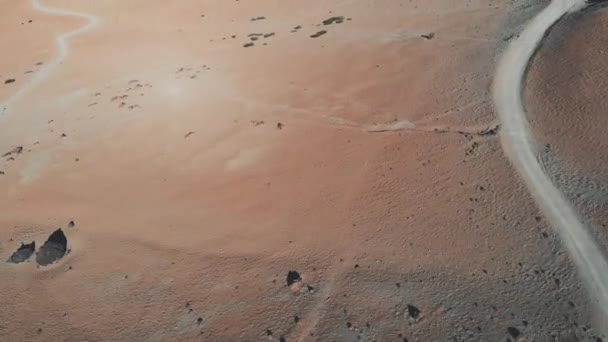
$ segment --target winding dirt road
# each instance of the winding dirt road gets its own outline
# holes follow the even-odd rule
[[[91,30],[99,25],[100,21],[99,17],[80,12],[56,8],[47,7],[38,0],[31,0],[32,7],[36,10],[49,15],[60,16],[68,16],[80,18],[87,20],[87,24],[77,29],[61,34],[55,38],[55,44],[57,51],[53,60],[40,69],[34,78],[23,86],[3,103],[0,107],[1,113],[5,113],[10,106],[22,96],[37,85],[44,81],[52,70],[64,61],[69,52],[68,40],[73,37]]]
[[[608,322],[608,265],[600,249],[591,236],[574,209],[563,194],[554,185],[543,171],[542,167],[536,157],[534,145],[529,130],[524,107],[521,97],[523,81],[530,61],[546,33],[566,14],[582,9],[587,5],[584,0],[555,0],[531,21],[518,40],[514,41],[504,55],[498,67],[493,89],[496,108],[504,129],[502,133],[502,143],[507,155],[525,182],[533,197],[561,238],[593,298],[597,301],[598,322]],[[608,329],[603,324],[598,324],[596,328],[606,335]]]

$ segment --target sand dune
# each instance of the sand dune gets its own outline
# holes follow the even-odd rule
[[[0,41],[15,51],[0,62],[0,103],[11,103],[0,117],[0,252],[7,261],[25,243],[19,258],[25,258],[33,240],[36,250],[27,261],[0,263],[1,294],[0,341],[96,341],[479,341],[593,338],[601,336],[592,325],[593,306],[563,246],[504,155],[499,139],[504,130],[494,112],[491,89],[498,54],[520,31],[519,23],[536,14],[541,6],[513,6],[507,1],[319,1],[118,1],[39,0],[39,7],[59,10],[48,14],[25,2],[0,2]],[[68,240],[65,247],[58,227]]]

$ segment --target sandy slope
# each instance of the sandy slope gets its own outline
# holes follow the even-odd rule
[[[70,52],[66,59],[0,117],[2,151],[24,146],[14,160],[1,159],[0,236],[2,257],[8,258],[22,240],[42,243],[54,228],[64,226],[71,252],[55,265],[37,268],[34,263],[0,264],[1,285],[0,337],[5,340],[128,341],[256,341],[265,339],[295,341],[445,341],[492,341],[506,338],[516,327],[525,341],[553,336],[591,336],[588,301],[567,256],[503,156],[497,136],[477,134],[496,124],[489,95],[496,47],[511,33],[497,30],[507,14],[505,2],[470,1],[456,5],[443,0],[406,2],[382,1],[297,2],[293,1],[104,1],[48,0],[43,3],[100,17],[100,27],[70,40]],[[87,23],[77,19],[46,16],[9,0],[1,16],[35,18],[25,46],[14,43],[24,58],[0,61],[0,103],[26,83],[25,65],[35,65],[45,46],[44,62],[52,59],[53,38]],[[296,269],[303,277],[300,290],[286,288],[286,274]],[[245,49],[249,33],[274,34]],[[324,26],[320,22],[333,16],[345,16],[344,23]],[[0,31],[0,40],[22,28],[16,20],[11,29]],[[407,316],[409,304],[421,311],[417,320]],[[16,75],[17,81],[4,86],[5,75]],[[308,37],[321,29],[328,32],[317,38]],[[431,41],[419,36],[434,31]]]
[[[505,53],[499,65],[494,85],[494,93],[499,117],[503,126],[503,146],[541,208],[559,234],[592,297],[597,301],[598,314],[596,327],[603,331],[603,324],[608,318],[608,264],[599,246],[595,241],[589,230],[580,218],[574,207],[567,198],[552,181],[543,164],[536,154],[537,150],[530,136],[526,114],[521,98],[523,81],[531,59],[541,44],[544,37],[563,16],[583,10],[586,4],[583,0],[566,0],[562,1],[554,1],[535,17],[517,39]]]

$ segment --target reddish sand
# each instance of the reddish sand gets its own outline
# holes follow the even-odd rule
[[[131,341],[281,341],[497,341],[518,332],[520,341],[536,341],[553,336],[590,336],[588,302],[565,253],[504,158],[497,136],[477,134],[496,125],[489,93],[497,46],[504,43],[502,22],[508,14],[507,1],[340,1],[329,4],[324,1],[109,1],[43,0],[46,5],[100,16],[100,26],[69,40],[69,56],[0,116],[0,154],[23,145],[23,153],[0,159],[0,208],[0,251],[7,260],[20,243],[35,240],[39,246],[57,226],[65,228],[70,253],[53,265],[38,268],[35,263],[0,264],[1,293],[0,340]],[[45,15],[28,7],[28,2],[0,2],[0,43],[9,51],[0,62],[0,104],[36,75],[22,73],[54,57],[53,37],[86,24],[80,19]],[[291,290],[285,283],[289,270],[297,270],[304,279]],[[251,33],[274,34],[246,48]],[[331,16],[345,16],[343,23],[320,24]],[[417,319],[408,316],[408,304],[421,310]],[[322,29],[328,32],[316,39],[309,36]],[[431,40],[419,36],[434,32]]]

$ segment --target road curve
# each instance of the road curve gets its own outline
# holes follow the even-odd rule
[[[87,24],[75,30],[64,33],[55,38],[55,44],[57,51],[55,56],[51,62],[45,64],[35,75],[30,81],[26,83],[16,92],[0,105],[0,114],[4,114],[9,107],[22,96],[36,86],[46,79],[51,71],[65,60],[69,52],[69,46],[67,42],[70,38],[88,31],[99,25],[100,21],[99,17],[80,12],[63,9],[47,7],[38,0],[31,0],[31,4],[34,9],[43,13],[56,16],[68,16],[81,18],[87,20]]]
[[[587,5],[584,0],[554,0],[530,22],[517,40],[513,41],[503,56],[498,66],[493,87],[494,101],[502,127],[501,137],[503,149],[513,165],[524,181],[536,202],[560,237],[578,270],[580,276],[597,305],[597,322],[596,329],[608,336],[608,328],[605,323],[608,322],[608,265],[599,247],[595,242],[573,207],[546,175],[536,157],[535,150],[529,130],[524,107],[521,96],[523,83],[529,63],[546,33],[566,14],[582,9]]]

